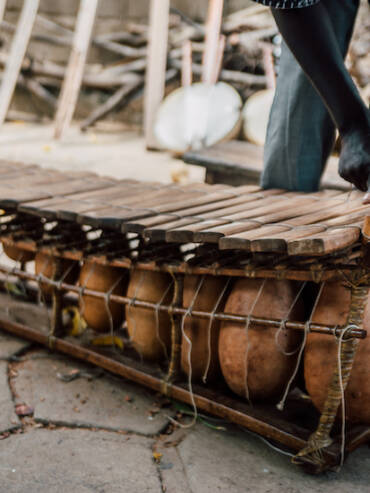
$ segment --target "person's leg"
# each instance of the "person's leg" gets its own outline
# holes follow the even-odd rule
[[[342,151],[339,166],[339,171],[342,176],[363,191],[367,191],[367,181],[370,174],[370,114],[359,94],[344,64],[343,57],[329,12],[326,0],[307,8],[287,10],[273,9],[273,14],[283,38],[308,77],[319,93],[330,113],[342,137]]]
[[[335,127],[325,105],[289,49],[283,41],[281,59],[275,97],[270,116],[266,139],[264,158],[264,168],[261,181],[262,188],[282,188],[309,192],[318,190],[321,176],[334,142]],[[359,4],[358,0],[327,0],[326,5],[330,15],[337,39],[344,57],[347,52]]]

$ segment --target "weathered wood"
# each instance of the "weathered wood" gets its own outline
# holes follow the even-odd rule
[[[19,73],[18,79],[18,83],[28,89],[31,93],[44,102],[49,105],[52,109],[56,108],[57,102],[56,97],[36,80],[34,78],[26,77]]]
[[[138,222],[132,221],[126,223],[122,225],[122,232],[141,232],[145,229],[148,232],[161,226],[164,232],[169,228],[171,228],[171,223],[175,222],[175,226],[181,226],[182,222],[187,220],[186,224],[191,224],[192,219],[199,216],[203,217],[202,215],[209,212],[221,210],[225,207],[229,207],[259,199],[264,197],[266,192],[266,194],[270,195],[270,191],[266,191],[260,192],[260,188],[251,186],[249,191],[237,197],[233,197],[227,198],[218,202],[212,202],[202,205],[185,208],[175,213],[161,214],[151,218],[143,219]],[[254,193],[253,197],[247,195]]]
[[[17,28],[16,33],[11,45],[9,56],[5,68],[0,88],[0,126],[4,122],[9,108],[16,85],[21,68],[23,59],[25,55],[38,9],[40,0],[25,0]]]
[[[0,21],[3,21],[6,8],[6,4],[7,0],[0,0]]]
[[[253,85],[262,87],[266,87],[266,77],[263,75],[259,75],[242,72],[234,70],[223,69],[220,73],[219,78],[226,82],[243,84],[248,86]],[[193,63],[192,68],[193,74],[202,76],[203,69],[202,65],[197,63]],[[169,58],[169,65],[178,69],[181,69],[181,60]]]
[[[239,205],[229,208],[222,209],[214,213],[210,213],[194,219],[193,223],[194,227],[190,223],[187,227],[187,233],[188,241],[196,241],[191,233],[197,233],[197,241],[205,241],[210,237],[216,228],[216,237],[220,237],[218,228],[222,228],[223,234],[229,235],[226,224],[229,224],[234,232],[234,222],[245,221],[245,230],[250,231],[253,224],[255,229],[264,224],[276,222],[320,208],[325,206],[325,201],[318,201],[315,195],[304,195],[290,192],[285,194],[271,197],[267,196],[261,200],[255,201],[247,207],[243,205]],[[181,238],[184,238],[185,231],[173,226],[170,231],[166,234],[167,241],[177,241],[177,235],[181,233]],[[337,204],[335,196],[327,205]],[[201,236],[203,231],[206,237]]]
[[[360,212],[356,212],[349,214],[341,215],[333,219],[328,220],[323,223],[316,223],[311,225],[297,226],[291,230],[286,232],[273,235],[269,238],[255,240],[251,242],[251,251],[270,252],[287,252],[288,248],[288,243],[307,237],[315,236],[328,230],[333,231],[334,227],[345,226],[352,226],[362,220],[364,216],[364,212],[360,210]]]
[[[184,43],[182,50],[182,62],[181,77],[182,87],[187,87],[191,85],[193,80],[192,67],[192,44],[190,40],[189,40]]]
[[[218,81],[220,73],[221,73],[222,69],[224,54],[226,43],[226,37],[223,35],[221,35],[219,40],[218,47],[216,63],[214,70],[213,79],[215,83]]]
[[[125,100],[129,102],[131,96],[132,96],[142,87],[144,80],[142,76],[138,75],[137,77],[137,81],[127,85],[123,86],[116,91],[101,105],[94,109],[88,117],[82,122],[80,126],[81,130],[85,130],[94,123],[107,115],[116,108],[122,104]]]
[[[131,58],[144,57],[147,53],[147,48],[145,47],[138,48],[125,45],[112,41],[97,36],[93,39],[94,44],[107,50],[122,56]]]
[[[147,149],[156,149],[158,146],[154,133],[154,124],[157,112],[164,95],[165,83],[165,77],[167,58],[168,30],[169,22],[169,0],[150,0],[150,16],[149,39],[144,102],[144,129]]]
[[[12,207],[23,202],[29,202],[54,197],[60,195],[71,195],[75,193],[90,190],[96,190],[105,187],[108,182],[104,180],[91,180],[81,179],[69,180],[71,179],[58,183],[52,184],[49,186],[39,187],[33,187],[27,190],[22,190],[13,188],[4,190],[0,188],[0,205],[4,207]]]
[[[362,231],[363,233],[363,235],[365,235],[367,239],[370,238],[370,216],[366,216],[365,219]]]
[[[249,142],[234,140],[217,144],[209,148],[198,151],[191,151],[184,154],[182,158],[186,163],[206,167],[209,183],[231,183],[230,179],[234,179],[232,184],[254,183],[259,182],[263,166],[263,148]],[[350,190],[350,184],[338,176],[338,163],[336,158],[331,158],[325,171],[323,176],[322,183],[322,188],[332,188],[344,190]],[[262,85],[266,86],[266,79]],[[216,180],[212,179],[214,176]]]
[[[358,241],[364,218],[370,214],[370,204],[363,204],[363,192],[353,191],[350,195],[336,190],[326,190],[309,194],[276,190],[261,190],[258,186],[248,185],[236,188],[222,185],[192,184],[185,185],[171,184],[165,185],[154,182],[141,182],[134,180],[117,180],[105,177],[99,177],[89,172],[63,173],[34,166],[25,166],[0,160],[0,207],[27,213],[53,220],[63,219],[101,228],[115,229],[120,232],[135,232],[150,240],[183,243],[217,243],[220,250],[239,250],[299,256],[309,256],[326,255],[354,244]],[[213,260],[205,254],[205,261]],[[212,252],[217,252],[217,248],[211,247]],[[224,259],[228,263],[228,253]]]
[[[96,74],[88,72],[82,75],[82,84],[87,87],[91,87],[103,89],[109,89],[136,82],[137,78],[137,74],[130,72],[132,71],[126,72],[123,69],[121,74],[116,74],[110,75],[108,71],[103,70],[102,73]],[[22,63],[21,69],[33,76],[38,76],[38,79],[43,78],[43,82],[45,81],[50,84],[53,80],[54,85],[65,78],[65,68],[57,64],[47,60],[40,61],[36,60],[32,60],[26,56]],[[8,54],[0,52],[0,65],[6,65],[8,58]],[[142,63],[142,60],[137,61],[141,67]]]
[[[92,191],[83,191],[75,194],[71,197],[67,193],[53,198],[39,201],[35,201],[29,204],[23,204],[19,206],[18,210],[32,214],[40,215],[45,214],[50,218],[57,218],[69,220],[76,220],[78,214],[91,210],[95,210],[100,207],[102,209],[108,207],[111,200],[117,197],[128,196],[137,194],[137,191],[152,190],[150,186],[144,189],[139,182],[135,183],[131,180],[123,181],[118,183],[112,182],[108,182],[106,186],[100,188]]]
[[[98,0],[81,0],[71,54],[69,60],[66,75],[63,84],[58,104],[55,120],[55,126],[54,137],[59,139],[70,124],[72,120],[76,105],[83,77],[83,73],[91,38],[97,10]]]
[[[335,206],[330,206],[327,201],[319,212],[314,212],[300,216],[298,215],[292,219],[287,220],[283,220],[281,224],[271,225],[272,226],[278,226],[282,229],[276,230],[271,230],[273,236],[290,231],[294,228],[306,225],[313,225],[316,223],[338,217],[342,214],[353,214],[357,212],[361,212],[366,216],[366,211],[370,211],[370,207],[362,204],[362,198],[353,201],[351,204],[347,202]],[[302,249],[307,256],[310,247],[308,245],[312,245],[312,255],[316,255],[319,249],[320,255],[326,253],[330,253],[335,249],[346,248],[351,237],[354,238],[358,228],[349,233],[343,234],[341,242],[339,231],[345,230],[337,227],[330,230],[333,235],[333,242],[327,241],[321,241],[322,236],[319,235],[320,241],[313,241],[310,243],[304,239],[290,242],[294,245],[289,247],[290,241],[287,242],[289,255],[293,255],[293,249],[298,247],[297,245],[301,243],[305,245]],[[219,242],[220,249],[251,249],[251,240],[256,239],[255,232],[242,232],[223,237]],[[270,227],[267,225],[256,231],[262,231],[266,243],[270,236],[265,228]],[[257,243],[256,249],[260,251],[261,247],[261,243]],[[318,205],[314,209],[320,209]],[[315,246],[318,242],[321,246]],[[327,236],[325,232],[324,240]],[[272,246],[268,245],[269,249]]]
[[[354,225],[352,226],[348,226],[344,228],[334,228],[301,240],[293,241],[288,242],[288,253],[291,255],[321,255],[328,254],[334,251],[342,249],[347,247],[358,241],[361,231],[361,225]]]
[[[217,67],[217,62],[219,58],[219,40],[221,31],[221,27],[223,10],[223,0],[209,0],[208,7],[208,11],[206,27],[205,46],[203,57],[203,62],[202,81],[207,84],[215,84],[215,67]]]

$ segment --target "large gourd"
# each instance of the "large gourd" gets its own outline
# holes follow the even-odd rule
[[[204,377],[208,380],[214,380],[220,373],[218,353],[218,343],[220,326],[220,322],[214,319],[210,325],[210,319],[198,318],[194,316],[187,316],[184,321],[184,332],[187,337],[182,336],[182,350],[181,357],[182,369],[189,376],[189,351],[190,350],[192,380],[196,381],[201,381]],[[226,280],[222,277],[212,276],[207,276],[201,281],[201,276],[191,275],[186,275],[184,281],[183,306],[188,309],[193,301],[192,309],[212,313],[216,307],[218,312],[222,310],[225,302],[224,297],[225,284]],[[200,282],[202,282],[198,295],[195,297]],[[187,339],[188,337],[191,342],[191,348]]]
[[[171,322],[170,317],[167,312],[157,311],[126,304],[126,315],[127,327],[130,338],[134,348],[142,358],[151,361],[160,361],[164,358],[170,355],[171,337]],[[151,302],[156,304],[161,302],[162,304],[169,305],[173,299],[172,279],[169,274],[158,272],[144,271],[139,269],[135,269],[131,272],[128,290],[128,297],[143,301]]]
[[[80,311],[87,324],[95,331],[104,333],[108,332],[112,329],[115,330],[121,325],[124,319],[124,305],[110,300],[108,306],[105,299],[94,297],[90,295],[82,295],[80,302]],[[88,261],[86,261],[81,270],[79,283],[82,287],[107,294],[110,290],[112,294],[123,296],[125,295],[127,286],[128,274],[125,270]]]
[[[305,353],[304,367],[306,388],[315,406],[322,411],[327,395],[332,376],[337,367],[338,351],[338,341],[334,338],[326,335],[311,333],[308,337]],[[347,388],[345,392],[346,416],[349,420],[370,425],[370,336],[360,341],[355,358]],[[339,283],[326,283],[323,290],[312,318],[313,322],[326,325],[345,325],[349,311],[351,294],[350,289]],[[368,300],[364,315],[364,329],[370,330],[370,304]]]
[[[2,242],[3,250],[6,255],[11,259],[15,261],[17,261],[21,263],[26,263],[32,261],[35,257],[35,253],[31,251],[19,248],[18,246],[12,245],[5,242]]]
[[[60,275],[57,277],[56,282],[61,280],[65,283],[70,284],[74,284],[78,277],[79,265],[77,261],[64,258],[59,259],[46,253],[39,251],[35,257],[35,275],[41,275],[52,280],[57,267],[57,263],[60,262]],[[45,282],[40,282],[40,288],[45,298],[49,299],[53,291],[53,287]]]
[[[5,238],[2,242],[3,251],[9,258],[15,261],[19,262],[23,264],[31,261],[35,259],[36,252],[28,250],[10,242]],[[17,216],[10,222],[9,227],[11,227],[12,223],[17,226],[23,223],[25,227],[25,238],[27,235],[27,231],[32,231],[32,236],[34,240],[41,237],[43,233],[43,225],[40,219],[34,218],[30,222],[30,218],[26,216],[24,217],[24,224],[23,222],[23,214],[17,214]],[[20,237],[17,238],[21,239]]]
[[[283,330],[279,332],[278,340],[276,343],[276,333],[278,329],[272,327],[248,324],[235,322],[222,322],[219,341],[219,354],[222,373],[229,387],[236,393],[251,400],[272,399],[281,396],[294,370],[298,355],[287,356],[283,352],[290,352],[300,345],[302,336],[295,331]],[[297,295],[298,284],[291,281],[241,279],[236,282],[225,306],[225,312],[245,316],[252,315],[256,317],[271,319],[284,319],[289,315],[289,320],[302,320],[304,316],[303,302],[299,299],[289,314],[290,309]]]

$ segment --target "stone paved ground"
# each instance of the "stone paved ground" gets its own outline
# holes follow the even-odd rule
[[[224,423],[225,431],[217,431],[202,423],[185,430],[171,426],[169,418],[175,415],[176,409],[149,391],[66,357],[48,351],[0,332],[0,492],[15,493],[86,493],[90,492],[105,493],[212,493],[216,492],[239,493],[320,493],[368,493],[370,489],[370,448],[364,446],[350,456],[340,474],[330,473],[320,477],[308,477],[289,463],[289,458],[271,449],[257,437]],[[73,370],[79,370],[81,377],[67,383],[60,380]],[[17,417],[15,410],[20,411],[31,416]]]

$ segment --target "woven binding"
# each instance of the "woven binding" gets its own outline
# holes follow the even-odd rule
[[[327,397],[317,430],[310,437],[306,447],[295,456],[292,461],[297,464],[310,465],[314,468],[315,472],[319,473],[328,468],[327,458],[323,454],[324,449],[332,444],[333,441],[330,435],[340,405],[342,400],[342,392],[346,389],[349,379],[357,349],[359,343],[359,339],[352,339],[343,339],[341,346],[341,372],[337,366],[332,378]],[[362,329],[364,315],[364,311],[368,298],[369,286],[353,286],[351,289],[351,302],[347,322],[347,326],[356,326]],[[341,387],[340,375],[342,382]]]

